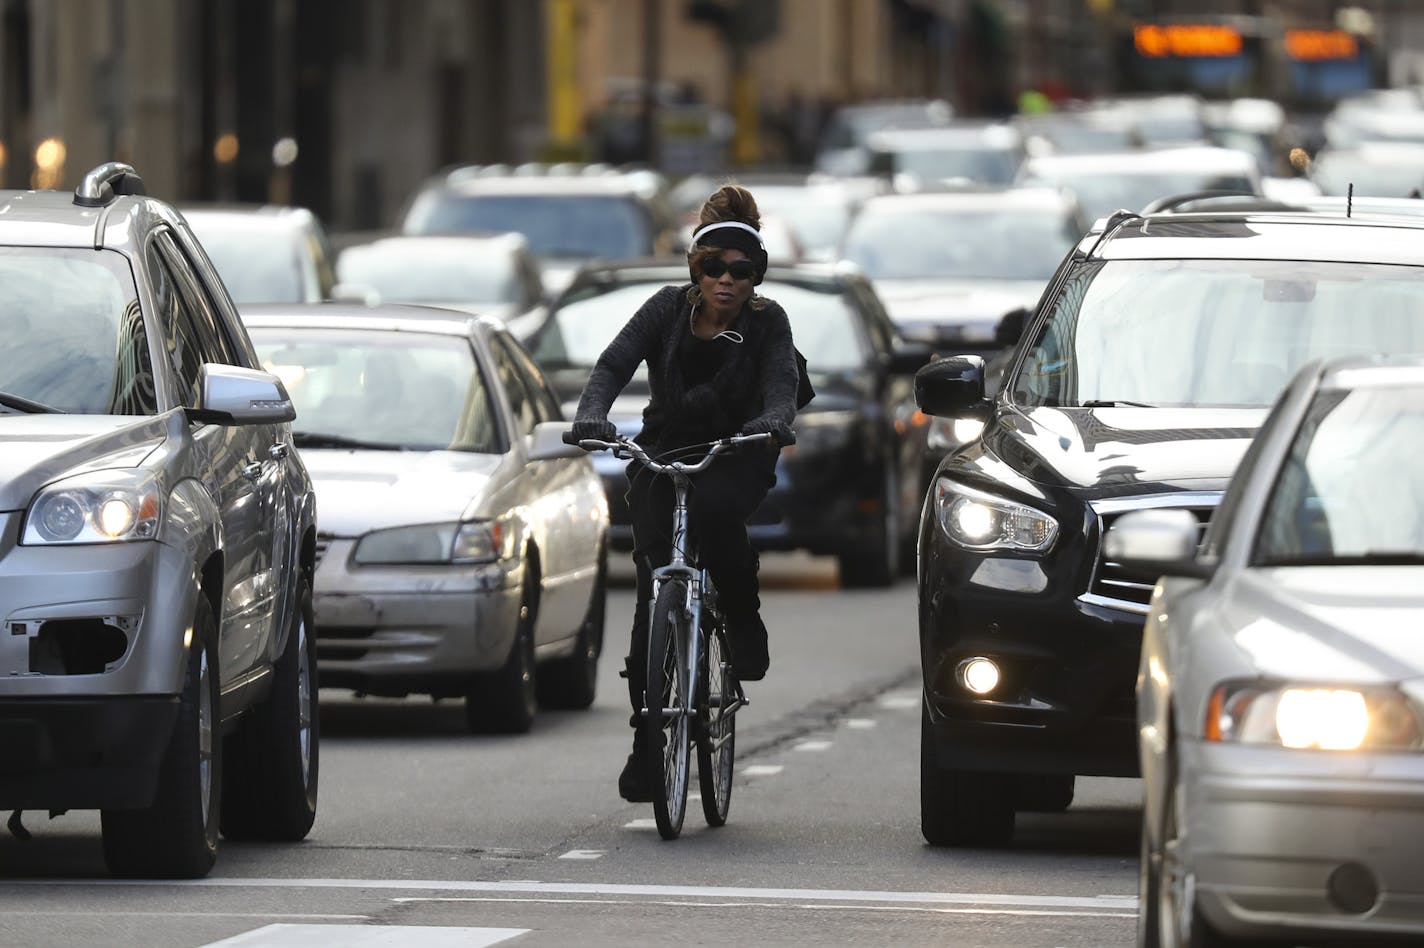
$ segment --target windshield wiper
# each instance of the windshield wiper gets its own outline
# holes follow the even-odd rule
[[[62,409],[51,406],[16,395],[8,393],[0,392],[0,406],[27,413],[67,413]]]
[[[1148,403],[1128,400],[1094,399],[1082,401],[1079,407],[1090,408],[1116,407],[1120,406],[1141,407],[1154,408],[1159,406]]]
[[[369,441],[336,434],[313,432],[294,432],[293,439],[297,447],[324,448],[340,448],[396,451],[407,450],[403,445],[381,442]]]

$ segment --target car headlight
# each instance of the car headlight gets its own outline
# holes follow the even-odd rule
[[[947,453],[979,438],[985,427],[985,421],[979,418],[969,417],[950,418],[936,417],[932,421],[927,433],[927,448],[934,452]]]
[[[360,539],[353,554],[354,562],[364,565],[430,564],[449,563],[463,564],[492,562],[509,555],[511,534],[506,524],[499,520],[425,524],[372,531]]]
[[[795,425],[797,453],[820,452],[836,450],[850,443],[858,420],[857,412],[836,410],[811,412],[798,416]]]
[[[958,484],[947,478],[940,478],[935,482],[933,496],[939,525],[946,535],[959,546],[978,551],[1001,549],[1035,553],[1047,552],[1056,537],[1059,525],[1053,518],[1033,508]]]
[[[161,520],[162,492],[153,473],[137,470],[106,470],[87,473],[52,483],[38,492],[26,513],[22,545],[85,544],[149,540],[157,537]]]
[[[1420,748],[1422,727],[1412,706],[1402,693],[1384,688],[1357,689],[1312,685],[1264,685],[1254,682],[1226,683],[1214,689],[1208,704],[1203,734],[1208,741],[1273,744],[1289,748],[1335,750]]]

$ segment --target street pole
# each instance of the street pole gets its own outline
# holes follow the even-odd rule
[[[643,0],[643,90],[640,119],[644,160],[649,167],[656,169],[660,167],[661,155],[659,136],[659,112],[658,89],[661,79],[662,22],[661,18],[662,0]]]

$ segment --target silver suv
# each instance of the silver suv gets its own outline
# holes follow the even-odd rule
[[[229,838],[291,840],[304,838],[316,815],[318,749],[315,658],[309,594],[315,535],[315,499],[307,471],[290,446],[291,403],[280,379],[262,371],[230,298],[192,232],[172,206],[143,196],[142,183],[129,165],[109,163],[91,171],[74,192],[0,190],[0,461],[0,810],[101,809],[104,851],[109,870],[122,875],[189,877],[205,875],[216,859],[219,830]]]

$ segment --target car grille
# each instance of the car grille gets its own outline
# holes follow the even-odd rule
[[[1156,578],[1127,568],[1123,564],[1103,557],[1102,539],[1107,529],[1123,514],[1139,509],[1187,509],[1196,516],[1198,523],[1198,545],[1220,500],[1220,494],[1205,494],[1195,493],[1189,496],[1138,498],[1130,503],[1115,501],[1092,505],[1098,517],[1098,555],[1088,595],[1083,598],[1089,602],[1143,614],[1147,612]]]

